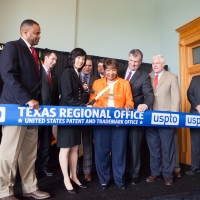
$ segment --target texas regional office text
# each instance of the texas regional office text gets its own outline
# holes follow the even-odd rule
[[[140,112],[140,113],[135,110],[130,110],[127,112],[123,109],[113,109],[91,108],[81,108],[73,107],[75,108],[69,107],[71,108],[65,107],[57,107],[45,108],[45,107],[38,111],[25,107],[18,107],[19,113],[19,117],[18,121],[24,121],[25,123],[48,124],[75,124],[79,125],[92,124],[103,124],[107,125],[112,124],[136,124],[141,123],[144,118],[143,113],[144,112]]]

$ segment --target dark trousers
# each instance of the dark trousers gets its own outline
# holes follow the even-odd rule
[[[52,138],[52,126],[39,126],[38,133],[38,143],[39,143],[38,147],[36,164],[36,170],[39,170],[47,167],[48,164],[50,159],[51,144]]]
[[[92,148],[93,144],[92,145],[93,141],[92,141],[93,139],[92,126],[83,126],[82,129],[82,134],[83,150],[83,170],[84,174],[90,174],[92,169],[92,152],[93,152]]]
[[[192,128],[190,129],[191,145],[191,166],[194,168],[199,169],[200,167],[200,132],[199,128]]]
[[[143,136],[144,128],[142,127],[137,127],[133,126],[128,128],[128,134],[127,151],[127,162],[128,170],[130,178],[137,178],[139,177],[139,173],[141,165],[141,144]]]
[[[126,155],[127,133],[127,129],[128,128],[119,126],[120,127],[112,126],[94,126],[93,130],[94,140],[95,160],[96,168],[98,175],[100,183],[101,184],[106,184],[109,182],[110,178],[110,165],[109,161],[110,157],[110,151],[112,154],[112,163],[113,175],[115,183],[116,184],[120,186],[120,185],[124,184],[124,177],[126,161]]]
[[[175,147],[174,130],[173,128],[151,127],[147,127],[146,130],[146,137],[150,153],[150,161],[151,175],[158,176],[162,174],[164,178],[173,178],[173,172],[175,164]]]

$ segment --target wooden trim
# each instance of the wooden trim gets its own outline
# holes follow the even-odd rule
[[[180,70],[180,86],[181,104],[180,108],[181,112],[189,112],[190,108],[190,105],[187,99],[187,90],[189,86],[191,80],[193,76],[198,75],[200,75],[200,64],[196,64],[196,65],[193,64],[193,60],[192,49],[196,47],[200,46],[200,17],[199,17],[194,20],[175,30],[179,33],[179,48]],[[178,138],[179,146],[180,158],[180,162],[188,164],[191,164],[191,147],[190,134],[190,130],[185,128],[180,128],[182,129],[178,129]]]

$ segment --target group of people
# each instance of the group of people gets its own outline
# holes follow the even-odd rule
[[[144,56],[138,48],[130,51],[127,67],[119,69],[117,61],[113,59],[100,60],[98,64],[99,77],[92,75],[92,59],[82,48],[76,48],[71,51],[68,60],[68,67],[63,73],[59,80],[51,69],[55,66],[57,59],[56,53],[48,50],[44,54],[43,64],[39,62],[36,52],[33,46],[37,45],[40,39],[40,27],[38,23],[29,19],[23,21],[20,27],[21,39],[6,43],[2,52],[0,60],[0,71],[3,82],[3,87],[0,99],[0,104],[13,104],[26,105],[31,108],[39,111],[41,105],[82,106],[89,106],[105,108],[125,108],[127,113],[130,109],[136,109],[140,112],[150,109],[175,112],[179,112],[180,98],[178,79],[176,75],[164,69],[166,59],[161,55],[157,55],[152,58],[152,71],[149,75],[140,68]],[[110,162],[112,162],[113,176],[115,184],[121,189],[125,189],[125,170],[128,169],[130,181],[132,185],[138,184],[141,165],[141,144],[144,133],[144,127],[130,126],[131,127],[119,126],[58,126],[57,146],[60,148],[59,161],[63,175],[66,192],[70,194],[76,194],[75,186],[81,189],[86,189],[87,185],[82,184],[77,176],[78,151],[82,136],[83,146],[83,165],[84,177],[86,181],[91,181],[93,138],[94,140],[95,163],[101,190],[107,189],[110,178]],[[36,199],[44,199],[50,197],[49,193],[38,190],[36,173],[41,172],[48,176],[54,175],[48,168],[52,131],[52,126],[6,126],[2,126],[2,139],[0,147],[0,200],[16,200],[13,189],[18,167],[21,177],[23,197],[32,197]],[[146,127],[146,138],[150,154],[150,164],[151,174],[145,181],[153,182],[164,177],[164,184],[173,185],[174,172],[179,177],[181,176],[179,166],[176,161],[178,157],[177,133],[173,128],[163,127]],[[193,129],[191,133],[192,145],[192,169],[185,174],[192,175],[200,172],[199,149],[199,137],[198,129]],[[200,80],[199,76],[193,78],[188,91],[188,98],[191,104],[191,112],[200,113],[199,93],[197,90]],[[105,92],[96,100],[95,96],[103,90]]]

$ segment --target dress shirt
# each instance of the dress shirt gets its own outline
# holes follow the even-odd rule
[[[126,71],[126,73],[124,79],[126,80],[128,76],[130,71],[132,72],[130,79],[129,77],[129,82],[136,71],[134,71],[130,70],[129,66]]]
[[[104,78],[104,75],[99,74],[101,78]]]
[[[29,49],[32,54],[32,50],[30,49],[31,45],[24,39],[21,37],[21,39],[25,42]]]
[[[83,83],[84,81],[84,76],[86,78],[87,84],[88,86],[89,84],[90,78],[90,74],[88,74],[84,75],[81,71],[81,79]]]
[[[47,75],[48,70],[51,70],[47,68],[43,65],[43,67]],[[51,74],[50,75],[51,77]]]
[[[113,96],[110,95],[108,98],[107,107],[114,107],[114,101]],[[109,94],[113,94],[114,86],[114,85],[110,88],[109,93]],[[111,83],[108,83],[109,86]]]
[[[164,70],[162,71],[159,73],[155,73],[155,76],[158,75],[158,83],[162,75]]]

